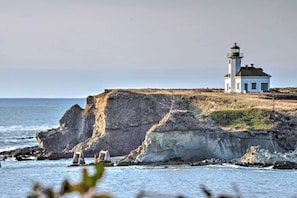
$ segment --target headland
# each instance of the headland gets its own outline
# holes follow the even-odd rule
[[[297,145],[297,93],[295,88],[287,88],[285,89],[273,89],[269,92],[261,93],[225,93],[220,89],[114,89],[106,90],[102,93],[94,96],[88,96],[85,108],[75,105],[65,112],[59,123],[59,127],[42,132],[38,132],[36,136],[39,146],[35,148],[26,148],[18,151],[2,152],[3,156],[25,159],[32,155],[38,159],[56,159],[72,157],[72,152],[81,151],[87,156],[92,157],[101,150],[108,150],[112,156],[126,156],[122,164],[177,163],[189,163],[193,164],[210,159],[214,162],[231,161],[235,163],[250,164],[270,164],[284,162],[296,163],[297,159],[293,156]]]

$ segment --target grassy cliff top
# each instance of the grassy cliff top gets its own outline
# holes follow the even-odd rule
[[[146,88],[148,89],[125,89],[105,90],[108,91],[116,91],[122,90],[136,93],[145,94],[154,94],[177,95],[181,95],[189,97],[193,97],[197,99],[196,101],[205,113],[207,114],[218,109],[223,110],[227,110],[246,109],[255,108],[271,110],[278,111],[293,112],[297,111],[297,88],[274,88],[271,92],[261,93],[224,93],[224,89],[152,89]]]
[[[189,110],[193,111],[197,118],[202,117],[209,116],[219,125],[223,128],[238,130],[266,130],[275,127],[285,117],[294,120],[297,114],[297,88],[277,88],[265,93],[224,93],[224,89],[119,89],[105,90],[104,95],[114,94],[118,92],[127,92],[152,95],[159,94],[168,95],[172,97],[172,101],[176,101],[184,98],[187,102]],[[180,99],[176,100],[175,97]]]

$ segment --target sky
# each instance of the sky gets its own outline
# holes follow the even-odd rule
[[[243,54],[242,65],[251,64],[263,68],[265,72],[271,75],[271,87],[297,87],[296,69],[297,47],[297,0],[252,0],[248,1],[240,0],[124,0],[0,0],[0,98],[71,98],[75,97],[83,98],[89,95],[97,95],[106,89],[119,88],[224,88],[224,76],[228,71],[228,65],[226,55],[235,42],[240,47]]]

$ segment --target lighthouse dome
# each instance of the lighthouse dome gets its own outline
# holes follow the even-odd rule
[[[233,47],[230,48],[232,49],[241,49],[237,46],[236,42]]]

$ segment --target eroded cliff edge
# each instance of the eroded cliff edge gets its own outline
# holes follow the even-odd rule
[[[136,92],[127,90],[106,90],[105,92],[96,96],[88,96],[86,107],[83,111],[76,105],[69,109],[61,119],[59,128],[43,132],[37,133],[37,139],[40,146],[48,151],[53,151],[58,152],[64,151],[83,150],[88,156],[98,152],[102,149],[109,150],[111,155],[125,155],[140,145],[144,139],[146,133],[152,125],[156,124],[160,120],[173,108],[181,108],[188,109],[188,103],[181,101],[173,102],[174,98],[170,94],[156,93],[149,94]]]
[[[61,119],[59,128],[37,133],[38,144],[47,151],[60,152],[65,152],[77,150],[83,150],[86,155],[92,156],[102,150],[109,150],[112,156],[129,154],[129,159],[140,161],[164,161],[174,158],[179,158],[192,161],[210,158],[231,159],[241,157],[250,146],[259,146],[272,152],[284,152],[294,150],[297,142],[296,133],[297,124],[296,113],[297,106],[295,98],[285,97],[277,97],[265,94],[227,94],[214,90],[164,90],[160,89],[128,90],[106,90],[101,94],[88,97],[85,110],[76,105],[69,109]],[[212,112],[223,112],[223,119],[229,120],[227,111],[248,110],[257,109],[262,112],[256,115],[264,119],[265,125],[263,129],[249,129],[232,125],[224,126],[219,122],[215,122],[212,116]]]
[[[266,149],[270,151],[284,151],[275,140],[272,133],[250,133],[246,131],[242,132],[232,132],[224,131],[217,126],[211,126],[207,124],[204,124],[197,120],[192,112],[185,110],[172,110],[157,124],[155,125],[149,130],[143,143],[138,149],[132,152],[128,157],[129,158],[139,162],[157,162],[167,161],[173,159],[177,159],[185,161],[190,161],[194,162],[212,158],[230,160],[241,157],[246,151],[246,149],[254,145],[261,145]]]

